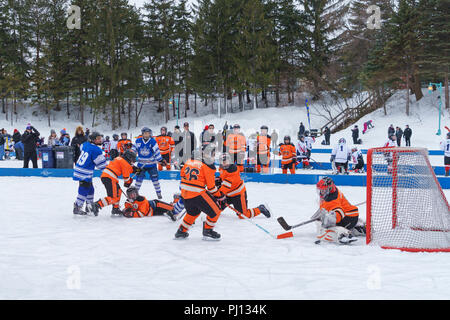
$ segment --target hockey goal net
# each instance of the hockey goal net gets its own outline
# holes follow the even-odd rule
[[[450,252],[450,207],[430,163],[428,156],[428,150],[423,148],[395,148],[369,148],[367,156],[367,243],[378,245],[387,249],[397,249],[409,251],[445,251]]]

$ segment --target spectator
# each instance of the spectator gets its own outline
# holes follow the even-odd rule
[[[48,144],[47,142],[48,147],[52,147],[60,145],[60,143],[55,131],[56,130],[51,129],[50,136],[48,138]]]
[[[409,126],[410,125],[406,125],[406,127],[403,133],[405,140],[406,146],[411,146],[410,140],[412,135],[412,131]]]
[[[14,132],[12,137],[14,144],[14,150],[16,154],[16,159],[19,160],[23,160],[23,145],[21,141],[21,136],[20,132],[16,129],[14,129]]]
[[[397,144],[400,148],[401,144],[401,140],[403,136],[403,131],[400,127],[396,127],[396,131],[395,133],[397,140]]]
[[[9,134],[8,134],[6,129],[3,129],[3,137],[5,141],[4,146],[5,155],[5,159],[9,160],[10,158],[10,153],[12,150],[12,136]]]
[[[184,164],[189,158],[190,160],[192,155],[197,146],[197,143],[194,132],[189,131],[189,123],[185,122],[183,126],[184,130],[181,134],[182,150],[181,148],[180,156],[182,157],[182,161],[180,161]]]
[[[5,144],[6,140],[4,132],[5,132],[5,129],[2,128],[0,131],[0,160],[4,160],[5,152]]]
[[[324,131],[325,145],[330,145],[331,130],[327,127],[325,127]]]
[[[364,128],[362,132],[364,134],[370,129],[374,127],[372,124],[372,120],[368,120],[370,121],[364,122]]]
[[[24,133],[21,138],[24,148],[24,168],[28,168],[29,162],[31,160],[33,164],[33,168],[38,168],[37,161],[37,153],[36,149],[37,143],[39,139],[40,133],[30,124],[28,124]]]
[[[24,158],[24,146],[22,142],[20,141],[18,141],[18,142],[14,144],[14,148],[16,155],[16,159],[19,160],[23,160]]]
[[[83,130],[83,126],[78,126],[76,129],[74,137],[70,145],[72,146],[74,152],[74,156],[73,160],[75,164],[76,163],[81,152],[80,147],[84,142],[88,141],[88,140]]]
[[[68,133],[67,134],[66,129],[64,129],[60,131],[61,137],[60,135],[59,141],[60,145],[65,146],[69,146],[70,144],[70,137]]]
[[[305,131],[305,128],[302,122],[301,121],[299,128],[298,137],[300,140],[300,136],[304,135]]]
[[[356,124],[352,130],[351,130],[352,132],[353,144],[358,144],[359,133],[359,129],[357,125]]]
[[[12,138],[15,145],[16,143],[20,142],[21,138],[21,136],[20,132],[16,129],[15,128],[13,134]]]
[[[113,137],[113,139],[110,143],[110,150],[109,155],[110,161],[114,160],[119,154],[118,147],[117,147],[119,139],[119,135],[115,133],[112,137]]]
[[[175,148],[173,154],[174,161],[175,167],[179,167],[179,165],[181,161],[180,159],[181,155],[181,151],[182,145],[180,144],[183,139],[181,136],[180,125],[179,127],[178,125],[174,127],[172,137],[173,141],[175,144]]]
[[[275,130],[274,128],[273,131],[270,136],[271,136],[271,138],[272,150],[276,150],[278,145],[277,143],[278,139],[278,134]]]
[[[393,135],[395,135],[395,130],[393,125],[391,124],[389,128],[388,129],[388,138],[389,138]]]
[[[209,124],[211,125],[206,126],[200,137],[202,145],[207,145],[211,143],[215,144],[216,142],[216,136],[214,130],[215,128],[213,124]]]

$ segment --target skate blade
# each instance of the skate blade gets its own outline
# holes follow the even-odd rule
[[[174,237],[173,240],[181,241],[186,240],[184,241],[188,240],[188,237]]]
[[[216,242],[221,240],[221,238],[214,238],[203,236],[202,240],[207,241],[214,241]]]

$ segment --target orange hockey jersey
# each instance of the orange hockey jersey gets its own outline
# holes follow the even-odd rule
[[[240,176],[240,172],[235,164],[229,166],[229,168],[225,169],[220,169],[220,177],[222,181],[221,188],[220,186],[220,191],[224,194],[229,197],[237,196],[242,192],[246,191],[244,183]]]
[[[199,160],[195,160],[189,159],[184,165],[180,173],[181,179],[180,187],[181,189],[181,195],[183,199],[190,199],[198,196],[202,193],[204,193],[207,191],[215,196],[220,195],[219,191],[215,184],[215,173],[216,169],[214,165],[208,165],[203,162]]]
[[[169,154],[173,151],[174,147],[175,144],[173,139],[169,136],[165,135],[160,135],[156,137],[155,138],[157,143],[160,150],[160,152],[163,156],[165,154]]]
[[[133,172],[133,168],[126,160],[121,157],[117,157],[107,165],[107,166],[103,171],[100,178],[107,177],[118,183],[119,176],[123,176],[124,181],[127,182],[131,179],[130,176]]]
[[[245,137],[241,134],[238,134],[232,133],[230,134],[229,134],[226,140],[225,144],[229,153],[231,154],[235,154],[241,152],[246,152],[246,141]]]
[[[283,164],[289,164],[296,160],[296,149],[294,145],[292,144],[280,144],[279,147],[279,155],[283,156],[282,157],[281,162]]]
[[[267,136],[263,135],[259,135],[258,137],[257,135],[257,153],[261,155],[262,154],[266,154],[270,153],[271,138],[268,134]]]
[[[346,216],[352,217],[359,216],[358,208],[350,204],[343,194],[337,188],[336,191],[332,193],[327,196],[321,201],[320,208],[329,211],[333,211],[333,210],[337,212],[337,224]]]

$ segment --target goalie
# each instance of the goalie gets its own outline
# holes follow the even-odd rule
[[[322,241],[343,244],[348,244],[357,240],[355,236],[365,236],[365,224],[359,218],[358,208],[350,204],[343,194],[338,189],[330,177],[325,177],[316,184],[317,190],[320,197],[320,207],[318,211],[311,219],[318,218],[318,231],[316,244]]]

